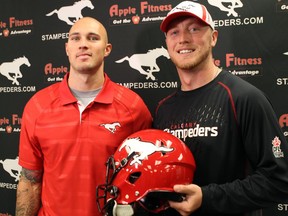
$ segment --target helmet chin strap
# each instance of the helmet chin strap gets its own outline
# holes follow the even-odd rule
[[[117,205],[117,203],[114,199],[113,213],[113,216],[132,216],[134,215],[134,211],[131,205],[127,204],[129,205]]]
[[[132,206],[128,204],[126,205],[118,205],[115,199],[111,199],[107,202],[109,202],[109,207],[106,209],[105,216],[132,216],[134,215],[134,211]]]

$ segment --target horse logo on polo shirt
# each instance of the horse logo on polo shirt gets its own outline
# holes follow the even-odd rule
[[[112,123],[100,124],[100,126],[102,126],[106,129],[112,133],[115,133],[118,127],[122,127],[121,126],[119,122],[116,122]]]

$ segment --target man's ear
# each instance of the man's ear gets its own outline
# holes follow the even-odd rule
[[[105,57],[109,56],[110,52],[111,54],[112,48],[112,44],[108,43],[107,44],[105,50],[105,56],[104,54]]]
[[[218,31],[217,30],[213,30],[212,35],[212,47],[215,47],[217,42],[218,36]]]
[[[67,45],[68,46],[67,42],[66,41],[65,46],[66,55],[69,56],[68,53]]]

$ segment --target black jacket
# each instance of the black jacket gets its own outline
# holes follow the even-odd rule
[[[288,146],[270,102],[261,91],[242,79],[226,71],[222,71],[215,79],[206,85],[195,90],[183,92],[179,90],[160,102],[155,114],[154,127],[172,133],[183,141],[190,149],[194,155],[197,167],[193,183],[201,186],[203,194],[203,201],[201,209],[192,215],[239,215],[270,206],[272,203],[284,201],[288,196]],[[167,213],[162,212],[162,215],[170,215]],[[177,215],[174,211],[171,215]]]

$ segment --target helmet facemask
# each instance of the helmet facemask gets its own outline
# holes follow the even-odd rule
[[[115,200],[117,199],[118,194],[118,190],[117,186],[112,185],[112,183],[115,177],[120,170],[127,165],[128,161],[136,154],[132,153],[127,158],[123,158],[120,163],[118,167],[116,169],[115,161],[113,155],[109,157],[106,163],[106,177],[105,184],[104,184],[97,186],[96,191],[96,196],[97,206],[99,211],[104,214],[104,212],[111,211],[111,209],[115,208],[115,203],[117,204]],[[101,205],[101,202],[103,202],[103,205]]]

